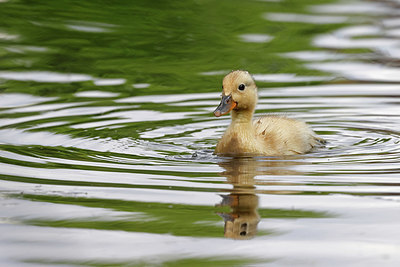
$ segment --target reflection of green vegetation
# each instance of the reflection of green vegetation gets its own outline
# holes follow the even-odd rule
[[[83,228],[96,229],[119,230],[137,232],[142,232],[163,234],[166,233],[181,236],[218,237],[223,237],[223,231],[222,227],[216,224],[222,220],[215,214],[216,210],[213,206],[195,206],[182,204],[160,203],[152,203],[132,201],[111,200],[82,198],[75,198],[51,196],[25,195],[23,197],[30,200],[64,204],[70,204],[88,207],[106,208],[118,211],[141,213],[145,214],[146,219],[135,220],[134,213],[131,220],[129,217],[122,217],[121,220],[106,221],[96,220],[74,220],[66,220],[52,221],[34,220],[27,222],[36,225],[55,227],[62,227]]]
[[[226,207],[201,206],[195,205],[130,201],[83,198],[77,198],[54,196],[28,195],[22,195],[23,198],[35,201],[39,201],[62,204],[66,204],[97,208],[106,208],[111,210],[144,214],[146,218],[136,221],[134,215],[131,220],[129,217],[124,217],[119,220],[107,221],[102,221],[96,218],[91,220],[86,219],[80,220],[76,219],[68,220],[31,220],[26,222],[35,225],[53,227],[87,228],[92,229],[119,230],[137,232],[155,233],[160,234],[167,233],[180,236],[223,237],[223,227],[216,224],[222,220],[216,214],[216,212],[229,212]],[[324,218],[329,216],[328,214],[321,212],[298,210],[264,209],[258,209],[258,213],[263,219],[274,218]],[[273,232],[262,231],[263,236]]]
[[[241,68],[260,73],[287,73],[308,74],[316,72],[304,68],[295,60],[280,57],[277,53],[310,49],[310,40],[315,34],[327,32],[342,25],[319,25],[303,23],[285,23],[268,21],[262,18],[264,12],[279,12],[306,13],[308,5],[331,2],[327,0],[290,0],[279,2],[227,0],[215,2],[210,0],[192,1],[121,1],[104,2],[98,1],[38,1],[21,0],[1,3],[0,16],[0,30],[4,30],[11,34],[20,35],[19,39],[11,41],[0,41],[0,51],[2,58],[0,69],[17,71],[26,69],[88,74],[102,78],[124,78],[129,81],[124,85],[107,87],[107,90],[114,90],[131,94],[148,94],[214,91],[219,88],[219,78],[198,75],[201,71],[226,70]],[[8,81],[0,86],[1,91],[18,91],[46,95],[56,95],[82,90],[93,89],[94,85],[90,82],[63,84]],[[270,43],[243,43],[238,36],[247,33],[271,34],[274,38]],[[5,52],[4,47],[12,47],[23,50],[27,46],[37,46],[47,48],[45,52],[26,50],[21,53]],[[144,90],[138,90],[132,87],[132,83],[150,83],[151,87]],[[77,31],[70,27],[82,26],[94,32]]]
[[[294,209],[290,210],[278,209],[258,209],[259,216],[262,218],[280,218],[289,219],[310,218],[324,218],[331,217],[332,215],[325,212],[310,211],[304,210],[300,210]]]

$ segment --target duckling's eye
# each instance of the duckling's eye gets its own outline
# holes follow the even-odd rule
[[[243,91],[245,89],[245,85],[244,84],[240,84],[238,87],[239,90]]]

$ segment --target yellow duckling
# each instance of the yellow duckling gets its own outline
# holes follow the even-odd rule
[[[323,145],[325,141],[317,136],[304,122],[284,117],[270,115],[253,120],[253,115],[258,98],[256,85],[254,80],[248,71],[235,70],[225,76],[223,80],[223,89],[221,102],[214,112],[216,118],[231,112],[232,121],[217,145],[214,153],[218,155],[237,156],[277,156],[301,154],[311,151],[314,147]]]

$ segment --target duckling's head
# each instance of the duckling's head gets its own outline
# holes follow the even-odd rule
[[[248,71],[237,70],[233,71],[224,77],[223,82],[223,86],[222,99],[220,104],[213,113],[217,117],[227,114],[232,110],[234,110],[237,112],[253,112],[257,103],[257,88],[254,80]]]

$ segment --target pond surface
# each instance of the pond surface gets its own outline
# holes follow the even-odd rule
[[[1,0],[0,8],[0,265],[5,266],[284,266],[400,266],[400,64],[400,4],[396,1],[259,1],[73,1],[55,1]],[[213,149],[230,121],[229,117],[216,118],[211,114],[219,102],[222,77],[232,69],[245,69],[253,73],[259,88],[260,98],[256,114],[283,114],[306,121],[322,137],[328,141],[326,147],[305,155],[293,157],[224,158],[213,155]]]

